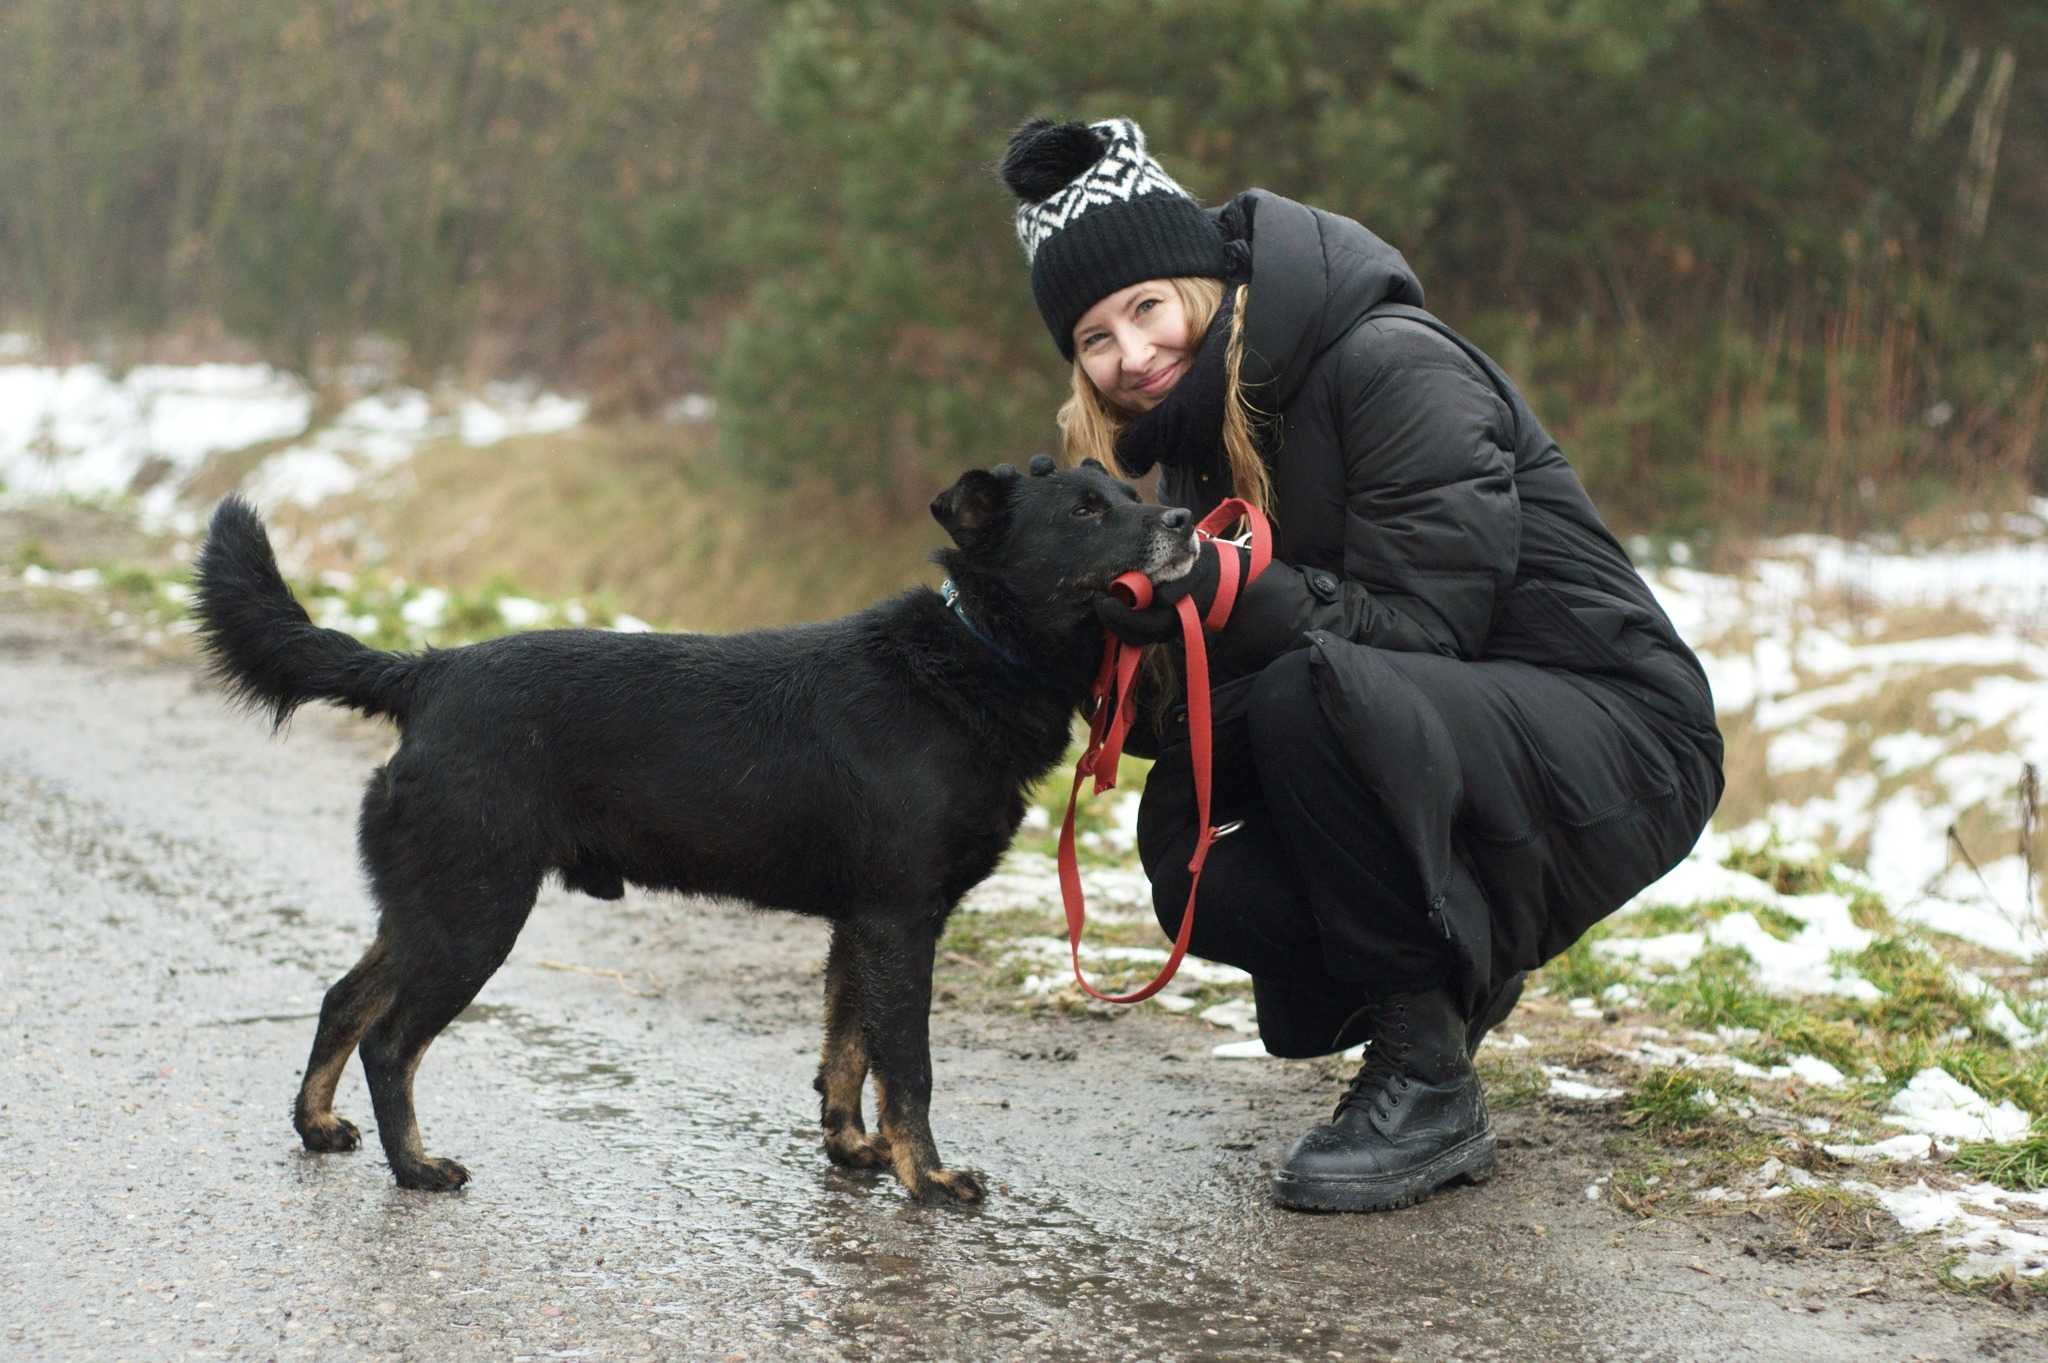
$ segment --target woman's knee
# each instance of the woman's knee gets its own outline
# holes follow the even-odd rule
[[[1316,697],[1310,667],[1310,649],[1296,649],[1281,655],[1259,673],[1247,702],[1247,721],[1254,758],[1264,776],[1272,773],[1282,777],[1303,757],[1327,749],[1334,740]]]

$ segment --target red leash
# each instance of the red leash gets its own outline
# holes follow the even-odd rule
[[[1250,528],[1249,564],[1240,583],[1238,554],[1219,554],[1219,582],[1208,616],[1201,617],[1192,599],[1184,596],[1176,604],[1184,642],[1190,752],[1200,831],[1189,869],[1192,877],[1189,896],[1169,959],[1154,981],[1134,993],[1114,996],[1100,993],[1085,979],[1078,956],[1086,912],[1075,852],[1074,822],[1078,798],[1084,779],[1093,775],[1095,795],[1114,787],[1123,746],[1134,718],[1130,697],[1142,650],[1105,631],[1104,655],[1091,692],[1094,700],[1088,745],[1078,762],[1059,844],[1058,867],[1076,981],[1089,996],[1110,1003],[1136,1003],[1156,994],[1177,972],[1190,941],[1202,868],[1217,832],[1211,824],[1211,719],[1209,674],[1204,629],[1219,630],[1227,622],[1242,587],[1259,576],[1271,560],[1271,531],[1264,515],[1242,499],[1226,499],[1196,527],[1196,534],[1209,538],[1242,517]],[[1111,584],[1141,610],[1152,602],[1153,586],[1141,573],[1127,573]]]

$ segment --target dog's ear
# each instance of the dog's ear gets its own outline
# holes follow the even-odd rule
[[[1081,460],[1081,467],[1101,471],[1105,473],[1109,471],[1104,464],[1092,457],[1088,457]]]
[[[1058,465],[1052,456],[1046,453],[1041,452],[1033,455],[1029,461],[1028,468],[1031,475],[1035,477],[1042,477],[1051,474],[1057,470]]]
[[[1002,514],[1008,484],[1017,478],[1016,469],[1001,465],[997,471],[969,470],[930,503],[932,515],[960,546],[965,548],[992,530]]]

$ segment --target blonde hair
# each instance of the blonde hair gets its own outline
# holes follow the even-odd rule
[[[1248,286],[1238,284],[1225,355],[1225,392],[1222,441],[1233,493],[1271,517],[1273,497],[1269,473],[1257,447],[1253,423],[1259,414],[1244,395],[1241,383]],[[1116,450],[1117,439],[1134,418],[1104,399],[1077,358],[1071,367],[1071,394],[1056,413],[1065,459],[1070,465],[1093,457],[1128,477],[1136,476],[1121,463]],[[1221,305],[1224,285],[1219,279],[1188,276],[1168,279],[1183,305],[1191,338],[1203,336]]]
[[[1222,440],[1232,493],[1271,517],[1273,497],[1271,479],[1254,437],[1254,420],[1259,414],[1244,395],[1241,380],[1248,285],[1237,285],[1225,357],[1225,389]],[[1104,399],[1077,359],[1072,366],[1070,395],[1056,413],[1065,459],[1070,465],[1093,457],[1128,478],[1136,476],[1118,459],[1117,439],[1134,418]],[[1144,649],[1143,671],[1152,691],[1151,722],[1161,728],[1181,686],[1181,664],[1170,646],[1156,645]],[[1204,335],[1221,305],[1224,285],[1217,279],[1202,277],[1174,277],[1167,281],[1182,301],[1191,338]]]

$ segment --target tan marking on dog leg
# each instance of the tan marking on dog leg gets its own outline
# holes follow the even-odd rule
[[[828,956],[825,979],[825,1027],[819,1072],[813,1085],[821,1095],[820,1118],[827,1155],[834,1163],[851,1168],[885,1168],[889,1162],[886,1143],[866,1133],[862,1107],[869,1062],[860,1026],[857,983],[848,964],[848,953],[836,933]]]
[[[929,1126],[928,1115],[923,1111],[909,1112],[892,1102],[889,1088],[878,1074],[876,1078],[878,1123],[896,1174],[909,1193],[918,1200],[926,1200],[934,1188],[962,1202],[980,1202],[985,1194],[978,1177],[968,1171],[943,1169]]]
[[[317,1151],[353,1150],[361,1141],[355,1126],[334,1113],[331,1106],[338,1084],[363,1035],[391,1003],[391,988],[379,979],[387,961],[385,945],[381,938],[374,942],[354,968],[324,997],[321,1016],[308,1066],[295,1102],[294,1123],[307,1149]]]

